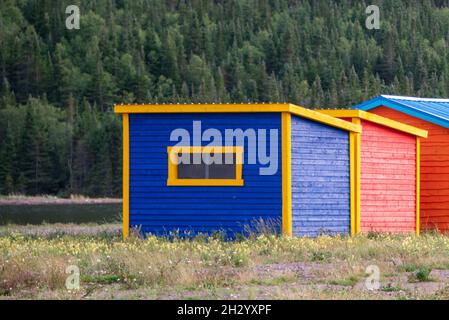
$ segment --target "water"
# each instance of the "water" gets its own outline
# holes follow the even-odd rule
[[[53,205],[49,204],[39,205],[8,205],[0,206],[0,225],[12,224],[23,225],[31,224],[32,225],[37,225],[45,223],[72,223],[76,224],[91,223],[96,223],[100,224],[117,222],[121,221],[122,204],[118,203],[111,204],[61,204]]]

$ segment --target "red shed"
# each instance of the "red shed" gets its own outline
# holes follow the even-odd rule
[[[383,95],[355,107],[362,110],[369,110],[369,112],[428,130],[429,134],[429,138],[422,142],[421,149],[421,182],[420,186],[421,202],[421,220],[422,228],[427,230],[434,229],[444,232],[449,232],[449,99],[441,99],[397,96],[391,96]]]
[[[355,232],[375,232],[404,233],[415,232],[419,235],[420,223],[419,186],[419,154],[420,138],[427,138],[427,131],[359,110],[321,110],[323,113],[362,125],[362,133],[355,136],[357,147],[354,156],[357,172],[354,187],[356,202]]]

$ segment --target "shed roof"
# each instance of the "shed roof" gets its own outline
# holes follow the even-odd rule
[[[372,113],[366,112],[362,110],[350,109],[336,109],[334,110],[319,110],[319,111],[331,116],[340,118],[344,117],[353,118],[358,118],[378,124],[403,132],[420,137],[427,138],[429,133],[425,130],[396,121],[377,115]]]
[[[140,113],[261,113],[284,112],[325,124],[334,127],[348,131],[357,132],[361,132],[361,126],[342,120],[333,117],[319,112],[291,104],[285,103],[272,103],[266,104],[261,103],[257,104],[153,104],[115,105],[114,109],[115,113],[125,114]]]
[[[358,109],[367,111],[380,106],[385,106],[407,114],[430,122],[444,127],[449,128],[449,99],[441,99],[425,98],[413,97],[397,96],[383,95],[371,100],[363,103],[354,107],[354,109]]]

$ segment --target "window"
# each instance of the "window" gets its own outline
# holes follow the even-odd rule
[[[243,186],[244,182],[242,178],[243,147],[168,147],[168,186]]]

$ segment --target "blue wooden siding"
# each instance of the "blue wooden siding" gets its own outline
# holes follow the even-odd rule
[[[143,234],[167,235],[173,232],[197,234],[224,231],[229,235],[243,232],[246,225],[256,226],[255,221],[262,219],[271,224],[276,224],[276,231],[280,231],[280,223],[282,215],[281,113],[276,113],[237,113],[233,114],[130,114],[130,227],[140,228]],[[245,148],[245,162],[243,170],[244,187],[167,187],[167,146],[173,146],[177,142],[170,142],[170,135],[173,130],[179,128],[188,130],[192,136],[193,121],[201,121],[203,131],[209,128],[218,129],[224,137],[225,129],[260,129],[278,129],[279,162],[277,174],[272,176],[259,176],[259,168],[265,166],[257,164],[253,165],[247,164],[247,148]]]
[[[350,230],[350,162],[349,133],[345,131],[294,116],[292,116],[292,216],[293,236],[316,236],[320,234],[348,234]]]

